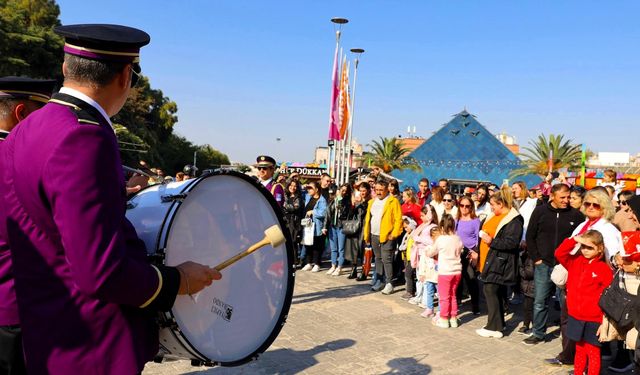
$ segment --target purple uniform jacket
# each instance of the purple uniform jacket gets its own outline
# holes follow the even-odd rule
[[[158,329],[155,320],[157,310],[168,310],[173,304],[179,284],[179,274],[175,268],[165,267],[154,268],[147,262],[144,244],[138,238],[132,225],[125,218],[126,193],[116,137],[108,123],[94,107],[70,95],[56,94],[46,106],[32,114],[15,128],[0,149],[0,196],[3,200],[0,221],[5,227],[10,248],[20,250],[11,252],[27,369],[30,374],[132,374],[140,372],[158,351]]]
[[[266,186],[265,184],[265,188],[271,192],[280,207],[282,207],[284,203],[285,199],[284,189],[283,188],[282,184],[278,184],[272,179]]]
[[[13,276],[11,268],[11,256],[5,234],[0,225],[0,326],[13,326],[19,324],[18,311],[15,294]],[[0,132],[0,151],[2,147],[4,139],[8,133]],[[3,205],[0,203],[0,209],[1,211]]]

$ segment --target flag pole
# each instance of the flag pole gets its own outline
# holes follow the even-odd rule
[[[342,163],[342,178],[341,182],[345,183],[349,181],[349,177],[348,172],[350,166],[348,158],[348,153],[350,149],[350,145],[348,143],[348,126],[350,122],[351,115],[349,105],[350,94],[348,81],[346,83],[344,98],[346,106],[346,111],[349,117],[347,121],[347,126],[342,137],[343,142]],[[350,64],[351,63],[347,62],[345,67],[347,72],[346,71],[346,75],[347,81],[348,79],[348,74],[350,70]],[[346,54],[345,56],[345,62],[346,60]]]
[[[352,92],[351,101],[351,108],[350,113],[349,124],[347,130],[347,158],[348,162],[347,177],[348,182],[351,164],[352,152],[352,142],[353,124],[354,112],[356,89],[357,73],[358,69],[359,61],[361,54],[366,50],[358,48],[354,48],[350,51],[356,55],[354,62],[354,75]]]
[[[335,121],[336,99],[335,95],[336,75],[339,63],[338,58],[338,53],[340,44],[341,30],[342,25],[350,22],[345,18],[332,18],[331,21],[333,23],[336,34],[336,47],[334,55],[334,64],[332,72],[332,90],[330,110],[330,124],[328,140],[329,154],[327,165],[327,173],[333,178],[336,172],[335,167],[335,162],[336,154],[334,153],[334,149],[337,138],[335,135]]]

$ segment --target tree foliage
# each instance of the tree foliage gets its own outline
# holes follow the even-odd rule
[[[61,79],[61,71],[63,39],[53,32],[53,27],[60,24],[59,18],[60,10],[54,0],[0,0],[0,76],[17,75],[29,76],[34,78]]]
[[[549,156],[552,155],[553,165],[553,169],[556,170],[561,168],[576,169],[580,167],[582,153],[580,144],[573,144],[571,139],[564,140],[564,135],[558,135],[550,134],[548,138],[542,133],[537,139],[529,141],[529,146],[523,148],[524,152],[520,153],[524,166],[511,172],[511,178],[529,174],[535,174],[541,176],[546,176],[549,170],[548,167]]]
[[[408,169],[416,171],[422,170],[418,164],[413,162],[405,156],[412,150],[402,147],[401,143],[395,138],[388,138],[380,137],[380,142],[373,140],[371,144],[367,145],[371,148],[371,152],[366,155],[365,162],[369,164],[374,164],[380,166],[387,174],[393,170],[403,170]]]
[[[151,167],[158,167],[172,174],[182,169],[185,164],[192,163],[194,152],[197,152],[199,169],[209,168],[229,163],[229,158],[209,145],[198,146],[173,132],[178,119],[177,114],[178,109],[177,104],[164,95],[161,90],[152,88],[148,78],[142,77],[136,88],[132,89],[129,99],[118,115],[113,118],[116,128],[116,134],[120,143],[123,162],[127,165],[138,165],[138,160],[145,160]],[[13,75],[62,80],[63,39],[53,32],[53,28],[59,24],[60,9],[54,0],[0,0],[0,76]]]

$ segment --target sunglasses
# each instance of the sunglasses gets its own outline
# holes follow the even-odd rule
[[[601,205],[599,203],[589,202],[583,202],[583,206],[586,208],[594,207],[592,208],[599,210],[601,209]]]
[[[451,202],[454,200],[450,199],[443,199],[443,202]]]
[[[139,64],[138,63],[134,63],[131,67],[132,74],[131,79],[131,86],[132,88],[136,86],[139,81],[141,77],[140,72],[141,74],[141,68]]]
[[[459,207],[464,208],[469,208],[472,206],[468,204],[460,204]]]
[[[270,167],[257,167],[258,170],[266,170],[270,169]]]

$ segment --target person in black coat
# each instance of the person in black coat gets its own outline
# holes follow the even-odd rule
[[[488,314],[488,321],[486,326],[475,331],[479,336],[500,338],[503,336],[502,331],[505,327],[504,314],[504,305],[501,297],[505,292],[506,286],[513,286],[517,283],[518,263],[518,258],[523,231],[524,219],[512,206],[511,189],[507,185],[489,199],[494,218],[488,217],[485,224],[490,222],[494,219],[501,217],[494,236],[484,231],[480,232],[479,236],[483,242],[487,244],[489,248],[480,278],[484,283],[484,291]]]
[[[283,206],[284,218],[286,225],[291,235],[294,247],[294,264],[299,266],[298,252],[301,239],[302,230],[301,225],[301,220],[303,217],[304,202],[300,191],[298,182],[291,179],[286,182],[285,199]]]
[[[520,269],[520,287],[524,296],[523,309],[523,325],[518,329],[518,333],[528,335],[531,331],[530,327],[533,317],[533,306],[535,294],[534,271],[534,263],[527,251],[524,251],[521,256]]]
[[[369,201],[371,197],[371,187],[367,182],[363,182],[358,185],[358,199],[354,201],[355,205],[348,219],[358,219],[360,222],[360,229],[357,233],[350,235],[346,235],[345,254],[345,258],[352,263],[352,269],[348,277],[348,278],[353,279],[357,277],[358,281],[365,281],[368,276],[363,273],[359,276],[357,276],[357,268],[358,262],[363,260],[364,256],[363,233],[362,229],[363,227]]]

